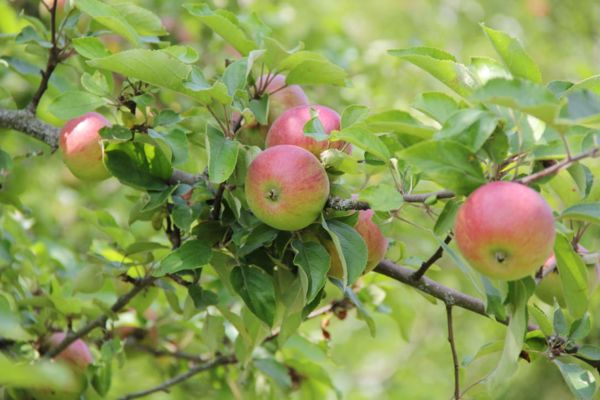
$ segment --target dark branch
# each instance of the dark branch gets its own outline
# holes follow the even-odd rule
[[[527,185],[535,181],[551,175],[563,169],[567,168],[576,162],[583,159],[588,158],[594,158],[600,156],[600,146],[596,146],[589,150],[581,153],[577,155],[566,159],[553,165],[538,172],[524,177],[515,181]]]
[[[446,190],[436,192],[419,194],[407,194],[403,195],[404,202],[415,203],[421,203],[425,202],[428,198],[433,197],[440,199],[447,199],[455,197],[455,195],[453,192]]]
[[[211,212],[211,216],[213,220],[218,220],[220,216],[222,203],[224,192],[226,188],[226,183],[224,182],[219,185],[219,186],[215,195],[214,201],[212,206],[213,208]]]
[[[51,45],[45,70],[41,72],[42,78],[38,88],[27,108],[27,110],[34,115],[41,98],[47,89],[50,78],[52,74],[60,62],[61,60],[60,55],[62,50],[58,46],[58,40],[56,28],[56,19],[58,0],[53,0],[52,5],[49,10],[51,17]]]
[[[459,366],[459,362],[454,339],[453,321],[452,314],[452,306],[446,305],[447,328],[448,332],[448,339],[451,349],[454,371],[454,400],[460,400],[460,387]]]
[[[120,398],[120,400],[129,400],[144,397],[154,393],[163,391],[167,393],[169,388],[190,378],[202,372],[216,367],[222,365],[232,364],[238,362],[234,355],[224,356],[218,357],[212,361],[192,367],[188,371],[165,382],[155,387],[143,391],[131,393]]]
[[[413,273],[412,278],[415,280],[419,280],[426,272],[436,261],[442,257],[444,248],[440,245],[436,251],[429,259],[423,262],[418,270]],[[448,234],[444,240],[445,245],[449,244],[452,239],[451,234]]]
[[[52,358],[59,354],[76,340],[84,337],[94,329],[104,326],[109,318],[109,315],[104,314],[90,322],[82,328],[75,332],[68,334],[64,340],[55,347],[49,350],[43,357]],[[122,309],[138,294],[147,287],[151,285],[155,280],[153,276],[148,276],[139,281],[129,292],[118,298],[116,302],[110,308],[111,312],[116,313]]]

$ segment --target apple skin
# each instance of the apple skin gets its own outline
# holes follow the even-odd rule
[[[309,104],[309,100],[302,88],[298,85],[290,85],[284,88],[286,77],[280,74],[276,74],[270,81],[264,90],[265,93],[269,94],[269,113],[268,120],[271,125],[283,112],[294,107]],[[256,84],[257,88],[262,89],[266,82],[268,75],[263,75],[257,80]]]
[[[515,182],[493,182],[482,186],[473,192],[459,210],[455,224],[455,238],[461,253],[474,269],[491,278],[512,281],[532,274],[545,262],[552,252],[555,236],[554,220],[551,209],[544,199],[534,190]]]
[[[289,109],[279,116],[272,124],[267,134],[266,143],[267,148],[278,145],[282,145],[286,144],[299,146],[309,151],[318,157],[325,150],[329,148],[341,149],[347,143],[340,141],[330,143],[326,140],[318,141],[310,137],[304,135],[304,126],[311,118],[311,109],[314,109],[317,113],[326,133],[329,134],[331,131],[340,129],[340,117],[338,113],[330,108],[318,105],[304,105]],[[349,154],[351,151],[351,146],[347,145],[346,150]]]
[[[372,271],[384,257],[387,251],[388,246],[388,242],[378,226],[372,220],[374,213],[372,209],[360,210],[357,221],[354,227],[366,243],[368,252],[367,264],[363,274]],[[331,264],[328,275],[340,279],[343,277],[341,262],[337,252],[335,246],[331,240],[327,240],[324,244],[330,255],[331,259]]]
[[[53,359],[64,362],[80,370],[84,370],[89,364],[93,363],[93,357],[86,343],[82,339],[77,339]],[[67,336],[65,332],[57,332],[52,334],[48,340],[49,344],[54,347],[61,343]]]
[[[73,174],[80,179],[96,181],[108,178],[110,175],[103,163],[103,150],[99,133],[100,129],[106,126],[110,126],[110,123],[105,117],[98,113],[94,112],[90,112],[71,120],[66,123],[60,133],[59,144],[65,164]]]
[[[315,156],[309,152],[297,146],[287,145],[279,145],[267,149],[259,154],[249,166],[245,182],[245,193],[250,210],[254,213],[257,218],[268,225],[280,230],[293,231],[304,228],[312,223],[320,214],[329,195],[329,180],[323,167]]]

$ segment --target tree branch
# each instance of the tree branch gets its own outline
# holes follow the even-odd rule
[[[73,333],[68,333],[64,340],[55,347],[50,349],[43,357],[52,358],[59,354],[75,341],[83,337],[96,328],[104,326],[109,318],[109,315],[104,314],[90,322],[79,330]],[[110,310],[114,313],[118,312],[124,307],[139,293],[154,282],[156,278],[148,276],[139,281],[130,291],[118,298],[116,302],[111,306]]]
[[[438,199],[447,199],[455,197],[455,195],[453,192],[446,190],[436,192],[419,194],[407,194],[403,195],[404,202],[415,203],[423,203],[429,198],[434,196]]]
[[[167,381],[155,387],[143,391],[131,393],[120,398],[120,400],[129,400],[144,397],[160,391],[168,392],[168,388],[186,380],[199,373],[216,367],[222,365],[232,364],[238,362],[234,355],[230,355],[228,356],[221,356],[207,363],[197,365],[191,368],[186,372]]]
[[[561,170],[567,168],[576,162],[583,159],[588,158],[600,157],[600,146],[596,146],[589,150],[581,153],[577,155],[566,159],[553,165],[538,172],[524,177],[514,181],[527,185],[535,181],[551,175]]]
[[[59,129],[38,119],[30,112],[26,110],[12,110],[0,108],[0,128],[6,128],[15,130],[21,132],[30,136],[49,145],[53,151],[58,148],[59,136]]]
[[[452,356],[454,369],[454,400],[460,400],[460,385],[459,368],[459,364],[454,337],[453,323],[452,312],[452,306],[446,305],[447,328],[448,332],[448,339],[451,349]]]
[[[415,280],[419,280],[434,263],[443,256],[443,250],[444,250],[443,246],[439,246],[435,253],[433,253],[431,257],[427,260],[422,263],[419,269],[412,274],[412,278]],[[444,244],[448,245],[452,239],[451,234],[448,234],[444,240]]]
[[[330,197],[327,201],[325,207],[338,211],[355,210],[365,210],[370,209],[369,203],[362,201],[347,199],[343,199],[339,197]]]
[[[220,216],[221,210],[221,204],[223,199],[223,195],[226,188],[226,183],[224,182],[219,185],[219,186],[215,195],[214,201],[212,206],[213,208],[211,212],[211,218],[214,220],[218,220]]]

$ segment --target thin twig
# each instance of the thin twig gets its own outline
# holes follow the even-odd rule
[[[129,400],[144,397],[157,392],[168,392],[168,388],[169,388],[192,377],[197,374],[216,367],[222,365],[232,364],[237,362],[236,356],[230,355],[228,356],[224,356],[218,357],[212,361],[192,367],[188,371],[165,382],[155,387],[146,390],[128,394],[120,398],[120,400]]]
[[[528,185],[535,181],[551,175],[563,169],[567,168],[576,162],[583,159],[588,158],[600,157],[600,145],[587,151],[581,153],[575,156],[566,159],[540,171],[536,173],[526,176],[515,181],[523,184]]]
[[[224,192],[226,187],[226,183],[224,182],[219,185],[219,186],[215,195],[212,212],[211,213],[211,218],[214,220],[218,220],[220,216],[223,197]]]
[[[43,357],[52,358],[59,354],[75,341],[78,339],[82,338],[96,328],[104,326],[109,319],[108,315],[105,314],[98,317],[77,331],[76,332],[67,334],[64,340],[55,347],[50,349]],[[153,283],[157,279],[151,276],[147,276],[141,280],[130,291],[118,298],[116,302],[111,306],[110,310],[112,313],[116,313],[122,309],[138,294]]]
[[[451,349],[452,356],[454,369],[454,400],[460,400],[460,385],[459,368],[459,364],[454,337],[453,323],[452,312],[452,305],[446,305],[447,328],[448,332],[448,339]]]
[[[54,0],[52,5],[49,10],[51,18],[51,45],[45,70],[41,72],[42,79],[41,80],[37,90],[27,108],[30,113],[35,114],[38,105],[43,95],[47,89],[50,78],[60,61],[60,54],[62,50],[58,46],[58,41],[56,29],[56,17],[58,0]]]
[[[439,259],[443,256],[444,247],[440,245],[430,258],[422,263],[419,269],[412,274],[412,278],[415,280],[421,279],[429,268]],[[452,239],[452,235],[448,234],[444,240],[444,244],[448,245]]]
[[[436,192],[417,194],[403,194],[403,198],[405,202],[414,203],[422,203],[431,197],[435,197],[438,199],[447,199],[455,197],[455,195],[453,192],[446,190]]]

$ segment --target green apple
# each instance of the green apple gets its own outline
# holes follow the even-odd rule
[[[292,231],[304,228],[316,220],[326,203],[329,193],[329,181],[324,168],[316,157],[309,152],[297,146],[287,145],[279,145],[267,149],[259,154],[249,166],[245,182],[245,192],[249,208],[259,220],[279,230]]]
[[[472,193],[458,211],[455,226],[455,239],[461,253],[474,269],[491,278],[505,280],[516,280],[532,274],[545,262],[552,252],[555,236],[554,220],[551,209],[544,199],[535,191],[522,184],[511,182],[493,182],[482,186]]]

